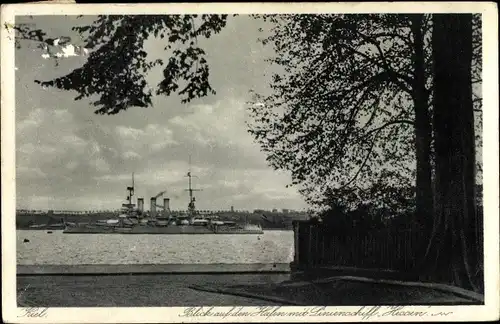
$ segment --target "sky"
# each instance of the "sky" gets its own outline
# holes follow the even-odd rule
[[[51,37],[69,36],[73,47],[60,48],[58,64],[33,42],[21,41],[21,48],[16,50],[16,196],[18,209],[94,210],[103,209],[118,209],[127,197],[126,188],[131,182],[131,173],[135,173],[136,195],[144,198],[149,209],[149,198],[164,190],[171,201],[171,209],[187,209],[187,175],[190,155],[194,186],[202,190],[196,194],[198,209],[227,210],[232,206],[237,210],[270,209],[276,208],[303,209],[308,207],[295,188],[285,188],[292,181],[289,174],[273,170],[266,163],[265,156],[247,132],[245,122],[248,118],[245,106],[250,97],[249,90],[267,93],[272,67],[264,60],[273,55],[273,50],[258,43],[259,27],[267,27],[247,16],[231,17],[226,28],[208,40],[200,40],[211,69],[211,85],[218,93],[183,105],[178,97],[155,96],[151,108],[132,108],[113,116],[96,115],[89,99],[74,101],[76,93],[41,87],[34,80],[47,80],[64,75],[83,64],[86,59],[86,51],[77,49],[83,43],[70,27],[90,21],[93,17],[35,16],[31,17],[17,17],[16,23],[28,23],[42,29]],[[161,40],[151,40],[145,49],[152,58],[161,57],[164,45]],[[147,78],[156,84],[162,70],[156,70]]]

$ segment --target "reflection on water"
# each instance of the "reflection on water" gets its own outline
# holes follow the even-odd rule
[[[268,231],[260,235],[128,235],[106,234],[64,234],[60,231],[54,231],[50,234],[44,231],[17,230],[17,263],[23,265],[42,264],[131,264],[152,263],[156,264],[191,263],[290,263],[293,259],[293,231]],[[26,238],[30,242],[23,242]]]

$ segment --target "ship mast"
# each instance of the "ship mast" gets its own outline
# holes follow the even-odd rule
[[[134,187],[135,183],[134,178],[134,173],[132,173],[132,186],[127,188],[127,189],[129,192],[129,204],[132,204],[132,198],[134,194]]]
[[[134,184],[135,186],[134,177],[134,173],[132,173],[132,186],[128,186],[127,189],[127,190],[129,193],[127,197],[128,202],[127,206],[128,210],[131,210],[133,208],[132,199],[132,198],[134,194]]]
[[[188,213],[192,216],[194,216],[195,212],[195,198],[193,194],[194,191],[203,191],[200,189],[193,189],[192,186],[192,177],[196,177],[191,175],[191,156],[190,154],[189,159],[189,169],[187,174],[188,180],[188,185],[189,185],[188,189],[185,190],[190,192],[189,193],[189,198]]]

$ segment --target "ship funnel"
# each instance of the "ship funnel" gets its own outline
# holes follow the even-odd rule
[[[170,212],[170,198],[164,198],[164,208],[165,212]]]
[[[154,197],[152,197],[150,201],[151,202],[150,205],[150,209],[151,217],[156,217],[156,198]]]
[[[143,213],[144,211],[144,198],[138,198],[137,201],[138,204],[138,208],[139,212]]]

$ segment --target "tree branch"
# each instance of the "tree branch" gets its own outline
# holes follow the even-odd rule
[[[348,182],[344,184],[340,187],[335,190],[342,190],[353,182],[354,182],[361,172],[367,163],[375,145],[375,139],[374,139],[371,144],[370,148],[361,166],[356,173]],[[376,135],[377,137],[378,135],[378,131]]]
[[[355,105],[357,108],[351,115],[347,123],[345,124],[347,125],[344,129],[344,131],[341,142],[345,141],[348,137],[350,132],[349,131],[350,127],[352,130],[352,123],[354,119],[360,110],[361,103],[362,99],[366,96],[372,86],[373,85],[368,85],[357,104]],[[376,110],[377,110],[380,105],[381,98],[379,96],[377,101],[372,104],[375,108],[373,111],[372,116],[373,116]]]
[[[482,45],[482,42],[475,42],[477,43],[473,44],[473,49],[472,47],[473,52],[474,52],[479,49],[481,49]]]
[[[348,122],[346,127],[344,128],[339,140],[333,142],[336,144],[336,148],[341,146],[346,144],[344,143],[346,139],[349,135],[352,127],[350,126],[350,122]],[[314,163],[316,164],[320,164],[325,162],[325,158],[327,158],[327,155],[325,151],[328,148],[324,147],[323,149],[318,152],[318,156],[315,160]],[[359,107],[358,109],[352,112],[349,120],[352,121],[359,110]],[[378,98],[379,100],[372,105],[372,106],[376,107],[378,106],[380,102],[380,98]],[[317,142],[320,140],[319,138],[315,141]],[[331,148],[331,145],[327,146]],[[336,153],[339,154],[341,153]]]
[[[482,98],[478,97],[479,98],[476,98],[472,100],[473,104],[478,102],[481,103],[482,103]],[[473,109],[474,112],[478,112],[482,113],[482,109],[480,108],[476,108],[478,109]]]
[[[382,78],[385,74],[385,72],[380,72],[352,87],[345,90],[341,93],[333,98],[327,96],[332,95],[333,91],[331,91],[321,96],[324,99],[330,99],[331,105],[335,104],[342,101],[355,91],[359,90],[365,87],[370,87],[373,83]],[[310,114],[304,113],[298,120],[290,122],[290,128],[293,129],[300,125]],[[296,105],[289,114],[295,114],[300,106]],[[278,137],[278,141],[286,135],[282,133],[282,135]],[[295,95],[293,97],[301,96],[302,92]],[[307,110],[308,113],[312,110]],[[301,89],[304,91],[306,89]]]
[[[402,90],[410,94],[413,93],[408,86],[399,80],[400,78],[409,84],[412,84],[412,78],[395,71],[386,63],[380,63],[375,59],[345,44],[341,45],[350,51],[355,55],[358,55],[364,58],[370,62],[383,69],[386,71],[387,75],[391,77],[392,81],[396,83]],[[384,60],[386,58],[380,57]]]
[[[410,90],[405,84],[399,81],[399,79],[403,79],[406,82],[411,85],[413,82],[413,80],[406,76],[400,73],[393,70],[390,66],[387,60],[383,51],[382,50],[378,41],[373,41],[373,43],[376,47],[382,60],[383,64],[385,68],[393,79],[393,81],[406,91],[409,92]]]
[[[386,33],[382,32],[380,33],[371,34],[373,38],[385,37],[398,38],[402,40],[404,42],[409,46],[413,45],[409,37],[405,37],[402,35],[396,33],[384,32]]]
[[[363,138],[367,137],[375,132],[378,132],[387,127],[396,124],[408,124],[414,126],[414,121],[410,120],[406,120],[402,119],[404,120],[396,120],[389,122],[388,122],[381,126],[374,129],[370,130],[361,137]]]

